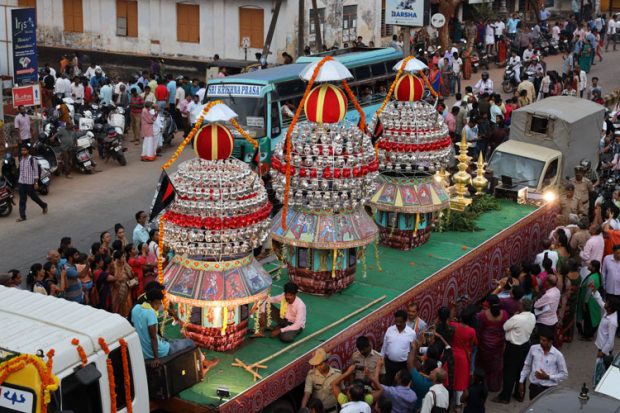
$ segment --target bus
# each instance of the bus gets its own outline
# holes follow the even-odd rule
[[[262,167],[261,173],[265,173],[270,167],[271,156],[277,144],[283,139],[290,124],[294,113],[302,99],[307,84],[299,76],[301,72],[308,64],[329,54],[349,68],[354,77],[349,83],[368,119],[372,117],[384,99],[396,73],[391,69],[402,57],[402,53],[393,48],[382,48],[376,49],[358,48],[356,49],[341,49],[298,58],[294,64],[283,65],[247,73],[209,80],[206,101],[221,100],[238,114],[237,121],[251,136],[259,141]],[[232,130],[235,137],[235,145],[233,156],[249,163],[254,153],[253,146]],[[357,124],[360,116],[350,101],[346,118],[350,122]],[[301,120],[306,119],[302,112]]]

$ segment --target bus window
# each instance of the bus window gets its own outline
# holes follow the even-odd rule
[[[306,88],[306,83],[300,79],[289,81],[279,83],[275,86],[277,94],[281,99],[286,98],[298,96],[303,96],[304,92]]]
[[[356,82],[363,81],[369,79],[371,76],[370,66],[360,66],[360,67],[354,68],[353,71],[354,76]]]
[[[271,106],[271,137],[277,137],[281,133],[280,106],[277,102],[273,102]]]
[[[238,114],[237,121],[243,129],[244,129],[254,138],[261,138],[266,136],[266,97],[250,97],[228,96],[210,96],[210,100],[220,100]]]
[[[386,68],[385,63],[381,62],[376,64],[371,65],[371,69],[373,77],[377,77],[386,75]]]

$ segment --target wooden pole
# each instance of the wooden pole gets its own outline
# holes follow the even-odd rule
[[[298,9],[298,22],[297,51],[298,57],[303,56],[304,52],[304,26],[305,8],[305,4],[304,0],[299,0]]]
[[[277,22],[281,6],[282,0],[277,0],[276,3],[271,20],[266,39],[263,49],[262,54],[266,61],[268,57],[270,51],[270,47],[272,42],[276,24]],[[245,60],[247,60],[247,47],[245,50],[246,55]],[[277,55],[276,57],[277,61]]]
[[[349,319],[371,307],[378,303],[386,298],[386,295],[383,295],[351,313],[340,319],[324,327],[296,342],[295,342],[281,350],[249,366],[252,367],[256,367],[262,365],[284,353],[304,343],[320,334]]]

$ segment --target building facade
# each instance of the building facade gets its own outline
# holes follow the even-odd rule
[[[133,53],[151,55],[209,59],[218,54],[221,58],[244,59],[247,51],[248,60],[253,60],[256,52],[262,51],[275,6],[276,0],[11,0],[4,1],[19,7],[37,7],[38,45],[64,47],[73,49]],[[361,2],[354,0],[317,0],[317,12],[319,17],[323,43],[329,47],[336,45],[340,46],[358,36],[363,36],[365,44],[371,41],[380,45],[382,14],[382,0],[372,0]],[[283,51],[296,55],[299,1],[283,0],[270,51],[269,62],[279,61]],[[316,39],[312,1],[305,0],[304,44],[313,45]]]

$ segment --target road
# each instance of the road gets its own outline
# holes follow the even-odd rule
[[[32,263],[43,262],[49,249],[58,247],[61,236],[70,236],[78,249],[86,251],[92,243],[99,240],[99,234],[103,231],[111,231],[116,223],[123,223],[130,237],[135,223],[133,216],[139,210],[148,210],[157,184],[161,166],[173,152],[167,148],[162,157],[151,163],[140,162],[140,148],[128,142],[127,166],[123,167],[114,162],[98,164],[101,171],[93,175],[73,174],[74,178],[54,177],[49,194],[44,198],[49,205],[49,213],[43,216],[40,210],[32,201],[28,202],[28,220],[19,224],[15,221],[18,216],[17,209],[8,217],[0,218],[0,271],[17,268],[25,272]],[[595,351],[593,343],[576,342],[563,348],[568,361],[569,379],[565,384],[578,389],[582,382],[590,383]],[[593,67],[588,77],[598,76],[605,95],[620,86],[617,76],[620,63],[620,52],[604,53],[604,62]],[[488,413],[508,413],[520,411],[523,405],[515,402],[510,405],[499,405],[488,402]],[[496,91],[500,89],[503,68],[492,68],[489,73],[496,86]],[[554,56],[547,59],[548,69],[561,69],[561,56]],[[480,74],[475,74],[473,79],[463,82],[463,88],[476,82]],[[180,160],[192,158],[192,151],[187,149]],[[181,141],[178,136],[173,143],[178,145]]]

